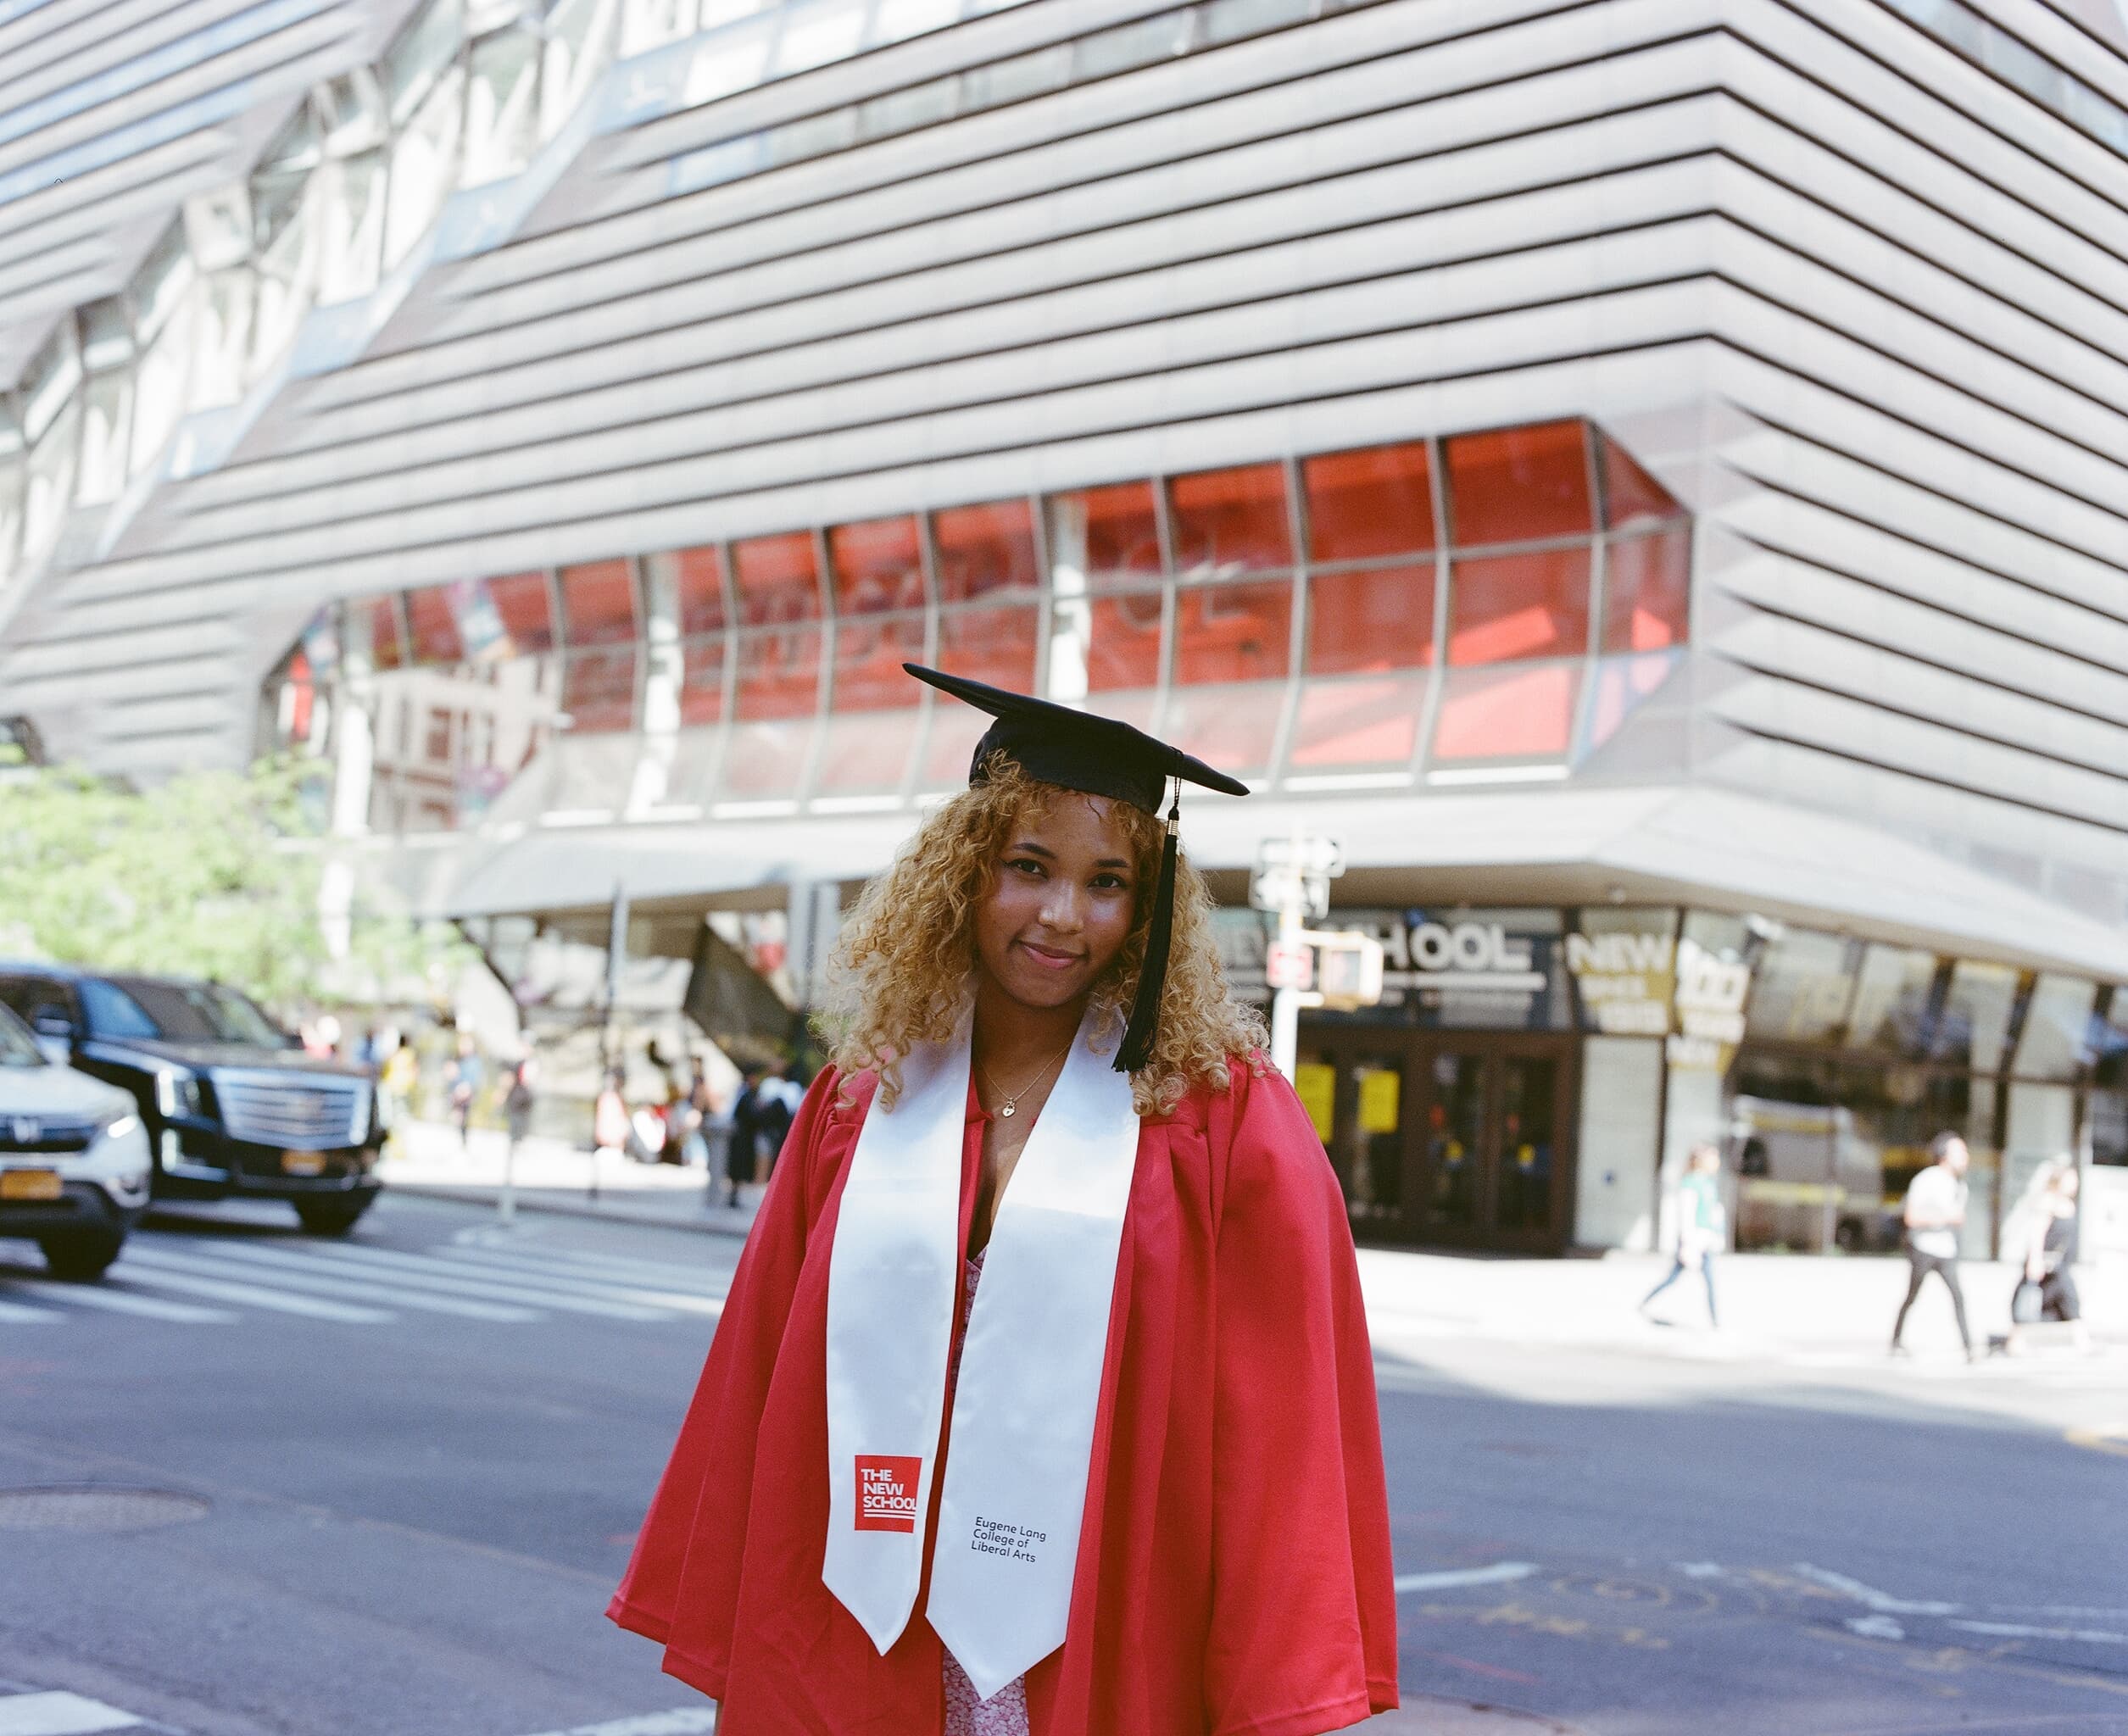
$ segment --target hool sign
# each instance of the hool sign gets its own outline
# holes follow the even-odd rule
[[[1491,1026],[1521,1027],[1550,1023],[1559,917],[1552,910],[1500,910],[1450,911],[1334,911],[1327,926],[1373,936],[1384,949],[1383,1005],[1411,1005],[1421,1023],[1465,1027]]]

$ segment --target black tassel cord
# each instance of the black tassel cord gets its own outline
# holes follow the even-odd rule
[[[1124,1033],[1114,1066],[1117,1071],[1133,1073],[1145,1066],[1150,1058],[1157,1035],[1158,1018],[1171,948],[1174,891],[1178,852],[1179,782],[1175,781],[1140,975]]]

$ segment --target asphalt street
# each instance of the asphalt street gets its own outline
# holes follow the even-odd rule
[[[268,1210],[161,1215],[97,1290],[38,1282],[34,1249],[0,1243],[0,1733],[115,1729],[120,1717],[201,1736],[671,1736],[710,1727],[707,1704],[657,1672],[655,1650],[600,1617],[708,1344],[736,1241],[543,1215],[504,1235],[480,1209],[390,1196],[347,1244],[315,1243]],[[2128,1416],[2117,1370],[1813,1367],[1493,1344],[1446,1335],[1384,1345],[1379,1369],[1400,1579],[1406,1713],[1379,1721],[1384,1731],[1579,1730],[1611,1736],[1932,1736],[1935,1732],[2128,1732],[2128,1458],[2104,1419]]]

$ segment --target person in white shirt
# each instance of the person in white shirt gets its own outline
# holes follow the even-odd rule
[[[1908,1288],[1895,1323],[1891,1348],[1895,1355],[1904,1354],[1901,1340],[1908,1317],[1926,1277],[1933,1271],[1941,1277],[1952,1297],[1960,1336],[1969,1360],[1975,1357],[1957,1266],[1960,1230],[1966,1216],[1968,1190],[1964,1177],[1969,1161],[1969,1149],[1961,1137],[1947,1132],[1937,1134],[1930,1146],[1933,1162],[1914,1177],[1905,1197],[1903,1213],[1910,1277]]]

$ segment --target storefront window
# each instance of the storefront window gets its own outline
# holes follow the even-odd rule
[[[1452,671],[1448,674],[1434,740],[1434,758],[1445,762],[1561,757],[1568,748],[1580,677],[1579,665],[1555,664]]]
[[[1954,965],[1945,999],[1936,1023],[1930,1052],[1932,1058],[1991,1075],[2001,1072],[2006,1057],[2008,1032],[2018,996],[2019,973],[2011,966],[1961,960]]]
[[[2096,1022],[2097,985],[2089,980],[2054,973],[2041,973],[2034,986],[2019,1036],[2014,1070],[2020,1077],[2067,1082],[2091,1060]]]
[[[1413,565],[1312,575],[1307,584],[1306,670],[1311,676],[1364,673],[1427,667],[1433,660],[1435,569],[1429,561]]]
[[[2086,1113],[2093,1164],[2113,1167],[2128,1167],[2128,990],[2117,987],[2109,991],[2110,1011],[2107,1015],[2092,1021],[2092,1088],[2088,1094]]]
[[[1032,592],[1039,587],[1031,509],[1025,499],[1015,499],[986,504],[944,509],[933,515],[933,533],[939,565],[939,591],[942,603],[961,603],[1000,592]]]
[[[1860,970],[1847,1038],[1847,1048],[1893,1055],[1918,1055],[1928,1021],[1936,972],[1936,959],[1930,952],[1873,943],[1866,950]]]
[[[1283,465],[1270,464],[1177,476],[1169,484],[1177,570],[1186,577],[1207,578],[1290,566],[1292,560]]]
[[[1790,1043],[1819,1043],[1836,1039],[1844,1026],[1853,993],[1856,964],[1861,948],[1844,937],[1799,928],[1787,928],[1767,947],[1759,960],[1746,1014],[1746,1032],[1752,1039]]]
[[[1452,437],[1445,442],[1453,539],[1458,548],[1584,535],[1592,528],[1583,423],[1571,420]]]
[[[1423,442],[1315,457],[1304,460],[1302,472],[1307,504],[1311,559],[1319,564],[1431,552],[1436,541],[1428,448]]]

